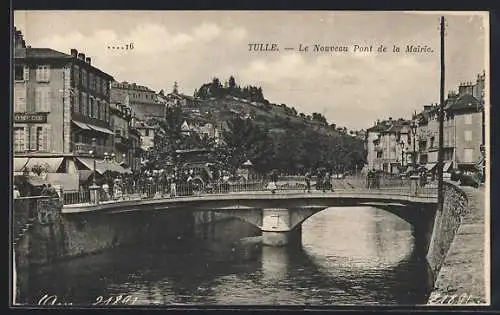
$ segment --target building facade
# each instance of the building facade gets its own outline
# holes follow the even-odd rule
[[[14,53],[14,120],[13,147],[15,156],[14,171],[20,171],[34,163],[42,163],[48,167],[48,173],[78,173],[78,169],[88,169],[92,163],[87,159],[93,157],[100,158],[104,156],[104,152],[113,152],[113,132],[110,128],[110,83],[114,77],[91,65],[91,58],[73,48],[69,55],[49,48],[17,47]]]
[[[114,148],[114,152],[118,162],[123,166],[128,168],[130,165],[130,156],[132,153],[131,143],[129,133],[129,128],[132,116],[131,109],[127,106],[123,104],[117,103],[110,103],[110,125],[114,133],[113,138]]]

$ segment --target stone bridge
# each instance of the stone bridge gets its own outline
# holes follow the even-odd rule
[[[301,223],[318,212],[331,207],[344,207],[373,206],[390,212],[402,218],[413,226],[415,231],[426,230],[434,215],[437,202],[437,194],[420,194],[398,191],[368,190],[361,191],[351,190],[352,191],[319,192],[307,193],[290,191],[274,194],[267,192],[248,192],[225,194],[216,194],[170,198],[142,199],[107,202],[96,204],[83,204],[65,205],[62,210],[63,215],[79,214],[94,212],[110,214],[118,214],[128,212],[168,211],[211,211],[222,213],[226,216],[238,218],[261,228],[264,244],[274,246],[286,245],[292,240],[295,234],[301,234]]]

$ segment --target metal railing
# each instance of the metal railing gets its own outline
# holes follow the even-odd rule
[[[76,153],[89,154],[89,152],[94,150],[95,149],[95,154],[101,156],[106,152],[110,152],[113,150],[103,145],[96,145],[95,148],[90,144],[84,143],[77,143],[71,142],[71,150]]]
[[[421,180],[417,181],[415,179],[382,177],[375,180],[359,176],[355,176],[342,179],[332,179],[328,185],[316,179],[311,180],[309,191],[304,177],[295,179],[288,178],[279,180],[275,183],[275,187],[270,187],[270,180],[261,180],[242,182],[219,182],[206,185],[182,183],[173,185],[166,183],[150,183],[139,185],[121,185],[104,190],[101,186],[98,191],[100,202],[105,203],[132,200],[166,198],[174,198],[192,196],[220,195],[250,193],[268,193],[281,194],[304,193],[320,193],[335,192],[355,193],[392,194],[425,197],[432,197],[437,196],[437,186],[433,183],[426,183]],[[64,205],[77,204],[87,204],[92,203],[91,191],[87,189],[79,192],[63,192]]]

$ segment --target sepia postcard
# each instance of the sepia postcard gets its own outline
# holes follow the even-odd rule
[[[489,12],[357,11],[14,11],[11,32],[12,197],[11,218],[11,305],[24,308],[57,307],[208,307],[296,306],[304,308],[350,306],[453,306],[490,304],[490,181]]]

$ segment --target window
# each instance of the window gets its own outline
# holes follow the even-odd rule
[[[36,80],[40,82],[48,82],[50,78],[50,67],[47,65],[40,65],[37,67],[36,74]]]
[[[16,86],[14,90],[14,97],[15,101],[14,106],[14,112],[26,112],[26,87],[24,86]]]
[[[75,113],[79,113],[80,111],[80,95],[78,94],[72,94],[73,106],[73,112]]]
[[[89,104],[90,102],[89,111],[89,116],[93,118],[95,113],[94,108],[94,100],[91,95],[90,97],[89,95]]]
[[[472,124],[472,115],[470,114],[466,114],[464,117],[465,124],[469,125]]]
[[[16,152],[20,152],[25,151],[26,147],[25,146],[26,142],[25,141],[25,128],[23,127],[14,127],[14,151]]]
[[[80,81],[80,71],[79,67],[75,65],[73,68],[73,77],[74,85],[79,85]]]
[[[94,91],[96,90],[96,86],[95,75],[92,73],[90,73],[89,76],[90,85],[90,89]]]
[[[434,148],[434,139],[435,141],[434,137],[431,137],[430,140],[430,144],[429,148]]]
[[[36,150],[38,151],[42,151],[43,149],[42,143],[43,135],[43,128],[41,127],[37,127],[36,130]]]
[[[100,120],[102,119],[101,116],[102,118],[101,111],[101,104],[99,100],[94,101],[96,102],[96,118]]]
[[[42,151],[49,152],[51,149],[51,140],[52,136],[51,131],[51,125],[47,124],[42,127],[38,127],[37,130],[37,150]],[[38,143],[38,131],[40,128],[41,132],[40,143]]]
[[[107,95],[108,90],[107,89],[107,82],[108,81],[104,80],[102,82],[102,94]]]
[[[81,83],[84,88],[87,88],[87,74],[86,70],[82,69],[81,78]]]
[[[96,81],[95,86],[96,84],[96,89],[97,93],[101,94],[102,89],[102,85],[101,82],[100,77],[96,76]]]
[[[462,162],[469,163],[474,162],[473,157],[473,155],[474,149],[464,149],[464,161]]]
[[[86,107],[85,109],[86,103],[86,97],[85,93],[81,93],[80,96],[79,112],[83,114],[84,115],[86,115]]]
[[[88,100],[87,95],[86,93],[82,93],[81,104],[82,111],[81,111],[84,116],[87,116],[88,114]]]
[[[51,94],[50,87],[46,86],[42,87],[37,87],[35,91],[35,101],[36,111],[39,112],[49,112],[51,111],[50,106],[51,105],[50,98]]]
[[[146,129],[145,132],[145,136],[149,136],[149,129]]]
[[[470,130],[466,130],[464,133],[464,139],[467,143],[468,142],[472,141],[472,131]]]
[[[14,77],[15,75],[15,81],[23,81],[24,79],[24,66],[22,65],[15,65],[15,72]]]

